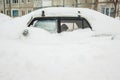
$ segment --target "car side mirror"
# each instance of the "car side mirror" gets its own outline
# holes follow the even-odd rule
[[[25,29],[22,34],[24,35],[22,36],[28,36],[29,32],[28,29]]]

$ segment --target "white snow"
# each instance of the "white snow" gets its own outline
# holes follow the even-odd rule
[[[120,20],[120,17],[116,17],[115,19]]]
[[[27,23],[32,16],[36,15],[40,15],[42,10],[38,10],[31,13],[22,17],[20,17],[16,18],[4,23],[5,24],[0,25],[0,80],[120,80],[120,26],[120,21],[114,19],[92,10],[81,8],[46,8],[45,11],[47,16],[56,15],[56,16],[60,15],[57,13],[60,13],[65,16],[67,14],[70,16],[76,16],[78,10],[82,11],[81,12],[81,16],[85,17],[90,23],[93,29],[93,32],[89,29],[78,30],[71,32],[64,32],[60,34],[55,33],[52,34],[44,30],[36,28],[31,27],[27,28]],[[24,29],[28,29],[30,34],[26,37],[22,36],[22,32]]]
[[[11,19],[10,17],[1,13],[0,14],[0,24],[1,24]]]

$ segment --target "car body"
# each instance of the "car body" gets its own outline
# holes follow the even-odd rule
[[[84,30],[88,30],[92,33],[91,35],[97,34],[98,35],[117,35],[119,34],[119,29],[120,21],[105,15],[99,12],[89,9],[85,8],[81,8],[61,7],[51,7],[49,8],[44,8],[36,10],[28,14],[21,17],[15,18],[7,22],[3,22],[5,23],[0,26],[0,35],[12,37],[16,37],[18,38],[22,34],[26,36],[28,35],[26,34],[31,34],[37,33],[34,35],[41,34],[46,34],[41,32],[56,33],[67,32],[68,34],[68,30],[71,34],[75,34],[72,32],[78,31],[79,36],[81,34],[81,30],[85,31],[83,32],[89,32]],[[8,34],[11,33],[12,31],[12,34]]]

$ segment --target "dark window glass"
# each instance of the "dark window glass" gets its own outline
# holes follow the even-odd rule
[[[30,2],[30,0],[27,1]]]
[[[22,14],[23,15],[25,15],[25,11],[23,9]]]
[[[32,12],[30,11],[32,10],[28,10],[28,13]]]
[[[106,15],[109,15],[109,8],[106,8]]]
[[[13,13],[13,17],[17,17],[19,14],[18,10],[13,10],[12,13]]]
[[[10,15],[10,10],[7,10],[7,15]]]
[[[105,8],[102,8],[102,13],[105,14]]]
[[[10,0],[6,0],[6,4],[10,4]]]
[[[114,8],[111,8],[110,15],[112,17],[114,17],[115,13],[113,12],[115,11]]]
[[[25,3],[25,0],[21,0],[22,3]]]
[[[3,13],[3,11],[0,12]]]
[[[13,3],[18,3],[18,0],[12,0]]]

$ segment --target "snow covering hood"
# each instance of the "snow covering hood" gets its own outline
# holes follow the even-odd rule
[[[1,29],[0,34],[5,34],[6,36],[8,35],[12,35],[10,36],[16,35],[17,38],[22,32],[26,27],[27,29],[27,24],[28,22],[31,18],[32,17],[38,16],[41,17],[41,12],[44,11],[45,11],[45,15],[48,16],[76,16],[80,15],[88,20],[88,21],[93,29],[93,33],[98,34],[107,34],[116,35],[117,33],[117,36],[120,32],[119,29],[120,31],[120,21],[113,18],[107,16],[96,11],[85,8],[68,8],[58,7],[60,8],[56,7],[52,7],[54,8],[45,8],[34,11],[27,15],[20,17],[14,19],[8,22],[1,25],[3,27],[0,27]],[[80,14],[78,14],[78,11],[80,11]],[[11,33],[13,34],[8,34]]]

